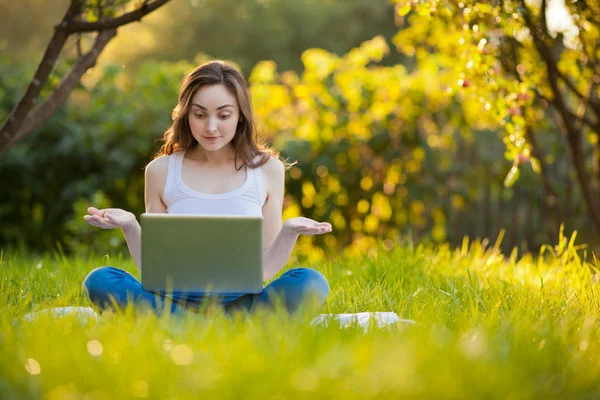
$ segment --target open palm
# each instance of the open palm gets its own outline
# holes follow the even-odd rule
[[[284,226],[291,230],[294,233],[310,236],[327,233],[332,231],[332,225],[326,222],[318,222],[308,218],[302,217],[296,217],[287,220],[284,222]]]
[[[130,212],[117,208],[98,209],[94,207],[89,207],[88,210],[89,215],[85,215],[84,218],[89,224],[105,229],[121,228],[132,222],[136,217]]]

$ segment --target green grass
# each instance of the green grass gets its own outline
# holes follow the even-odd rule
[[[139,277],[130,259],[102,257],[69,258],[56,254],[39,259],[3,253],[0,266],[0,399],[97,399],[157,398],[164,399],[208,398],[253,398],[270,399],[301,398],[487,398],[596,398],[600,395],[599,314],[597,274],[599,263],[563,237],[557,246],[545,248],[542,257],[503,257],[494,245],[466,241],[461,248],[421,246],[398,244],[390,251],[381,248],[367,256],[341,258],[305,265],[323,271],[333,289],[323,312],[395,311],[401,318],[414,319],[419,324],[380,329],[372,327],[366,333],[360,327],[310,326],[310,315],[289,316],[280,311],[226,316],[217,311],[175,319],[127,309],[124,313],[106,314],[98,321],[83,321],[71,316],[55,319],[48,317],[25,323],[21,318],[25,313],[50,307],[89,306],[80,288],[86,273],[103,264],[127,269]]]

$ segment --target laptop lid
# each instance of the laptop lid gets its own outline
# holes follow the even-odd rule
[[[145,213],[141,215],[142,283],[144,289],[155,291],[186,291],[218,293],[260,293],[263,289],[262,283],[263,267],[263,217],[228,215],[208,215]]]

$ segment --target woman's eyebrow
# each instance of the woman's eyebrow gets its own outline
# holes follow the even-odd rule
[[[232,107],[234,106],[230,104],[227,104],[217,107],[217,111],[227,107]],[[198,107],[204,111],[207,111],[207,109],[199,104],[193,103],[192,106],[194,106]]]

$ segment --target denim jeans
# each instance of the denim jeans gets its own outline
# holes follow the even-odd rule
[[[207,295],[196,292],[174,292],[170,293],[158,292],[144,290],[140,282],[129,273],[123,270],[108,266],[98,268],[89,273],[83,284],[84,288],[93,304],[99,309],[113,308],[115,304],[121,308],[125,308],[130,302],[136,305],[149,305],[157,312],[161,311],[170,299],[170,312],[174,313],[182,309],[197,309],[208,301],[223,306],[226,311],[240,310],[251,310],[259,305],[272,306],[276,299],[280,299],[289,313],[294,313],[304,301],[312,301],[311,305],[321,309],[329,293],[330,289],[327,281],[321,273],[315,270],[306,268],[298,268],[289,270],[267,285],[260,294],[239,294]]]

